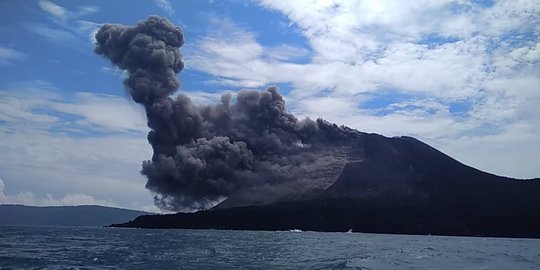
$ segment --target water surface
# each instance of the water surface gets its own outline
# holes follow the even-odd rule
[[[350,233],[288,232],[227,231],[209,230],[166,230],[56,227],[0,227],[0,269],[209,269],[540,269],[540,240],[526,239],[460,237],[394,235]]]

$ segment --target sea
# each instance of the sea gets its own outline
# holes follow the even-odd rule
[[[505,269],[540,269],[540,240],[528,239],[398,235],[354,233],[332,233],[289,231],[274,232],[254,231],[126,229],[89,227],[0,227],[0,269],[207,269]]]

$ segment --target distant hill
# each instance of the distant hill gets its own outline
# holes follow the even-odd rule
[[[77,206],[35,206],[13,205],[0,205],[0,225],[29,226],[104,226],[113,223],[125,222],[133,219],[141,215],[148,214],[147,212],[124,209],[109,207],[91,205]]]
[[[296,229],[320,231],[346,231],[351,230],[358,232],[429,234],[483,236],[527,237],[540,238],[540,179],[520,180],[489,174],[465,165],[414,138],[408,137],[389,138],[375,134],[363,134],[355,141],[352,161],[346,164],[334,183],[323,191],[307,197],[277,201],[266,205],[237,207],[219,207],[206,211],[155,216],[141,216],[131,222],[115,225],[121,227],[165,228],[203,228],[226,229],[282,230]]]

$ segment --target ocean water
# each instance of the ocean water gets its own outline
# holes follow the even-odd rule
[[[277,232],[198,230],[169,230],[41,227],[0,227],[0,269],[209,269],[506,269],[540,269],[540,240],[524,239],[457,237],[367,234],[357,233]]]

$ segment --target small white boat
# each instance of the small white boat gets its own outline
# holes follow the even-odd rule
[[[289,232],[302,232],[302,230],[296,229],[293,229],[289,230]]]

